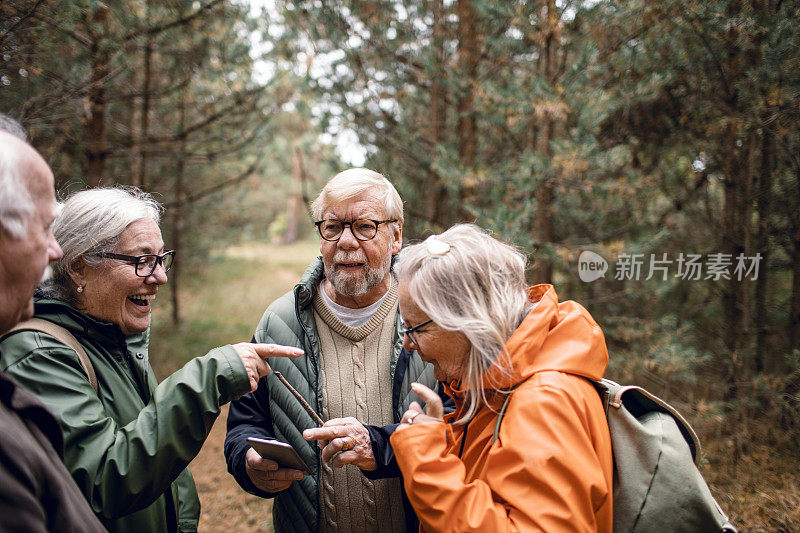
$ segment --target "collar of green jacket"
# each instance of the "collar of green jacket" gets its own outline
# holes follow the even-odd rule
[[[34,300],[35,316],[42,319],[54,321],[75,335],[81,337],[90,337],[98,339],[102,344],[118,345],[125,341],[125,336],[117,325],[113,323],[100,321],[79,311],[70,305],[60,300],[39,297]]]
[[[308,267],[295,287],[295,291],[297,304],[300,309],[304,309],[312,304],[315,293],[324,276],[324,265],[321,256],[318,256]]]
[[[147,355],[148,349],[150,328],[141,333],[125,336],[116,324],[109,322],[103,322],[79,311],[67,303],[57,299],[47,298],[38,295],[34,298],[35,316],[57,323],[68,330],[77,337],[84,337],[93,338],[105,345],[116,346],[126,345],[132,351]]]

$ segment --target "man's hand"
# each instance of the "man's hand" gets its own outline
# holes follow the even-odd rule
[[[303,432],[303,437],[307,440],[316,440],[321,451],[322,461],[330,461],[333,466],[340,468],[348,464],[352,464],[365,471],[373,471],[377,469],[377,464],[374,457],[371,440],[367,429],[356,419],[352,417],[334,419],[327,421],[322,427],[307,429]]]
[[[293,481],[302,479],[304,475],[302,471],[286,468],[279,467],[278,463],[272,460],[261,457],[253,448],[249,448],[246,453],[246,471],[250,479],[256,487],[264,491],[274,493],[284,490],[290,486]]]
[[[263,359],[267,357],[298,357],[304,353],[302,349],[274,344],[248,343],[238,343],[233,345],[234,349],[240,357],[246,369],[250,383],[252,392],[257,389],[259,380],[263,377],[269,374],[271,370],[269,366]]]

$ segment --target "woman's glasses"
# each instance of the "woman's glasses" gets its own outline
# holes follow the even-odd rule
[[[146,278],[152,275],[159,263],[163,266],[165,272],[169,271],[173,263],[175,253],[174,249],[160,254],[146,254],[135,256],[105,252],[95,254],[100,257],[115,259],[127,262],[135,265],[135,272],[137,276]]]
[[[433,322],[433,320],[431,319],[421,323],[416,326],[408,328],[403,328],[399,331],[401,335],[407,335],[413,344],[419,346],[419,344],[414,335],[415,332],[419,332],[421,328]]]

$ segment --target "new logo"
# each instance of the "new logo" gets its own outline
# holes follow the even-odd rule
[[[581,281],[588,283],[603,277],[608,269],[608,263],[603,257],[591,251],[586,250],[580,254],[578,262],[578,271]]]

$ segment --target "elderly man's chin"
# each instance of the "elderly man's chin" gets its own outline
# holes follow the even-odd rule
[[[350,297],[360,297],[366,294],[381,283],[389,272],[391,264],[388,260],[385,265],[378,269],[373,269],[366,265],[364,267],[363,272],[345,272],[335,267],[331,269],[325,268],[326,276],[333,286],[337,293]]]
[[[370,289],[367,278],[363,274],[357,273],[346,273],[336,270],[329,278],[336,292],[349,297],[358,297],[367,293]]]

